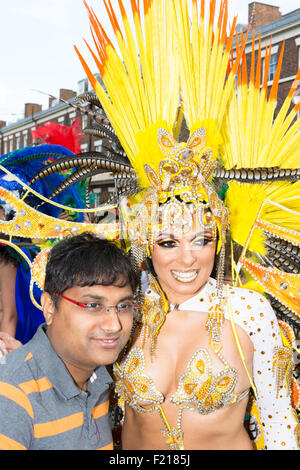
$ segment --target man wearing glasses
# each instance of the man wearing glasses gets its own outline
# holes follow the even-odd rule
[[[0,449],[9,450],[25,449],[36,450],[50,450],[113,449],[108,410],[109,406],[109,390],[112,379],[105,366],[115,362],[128,341],[135,311],[134,294],[137,284],[136,275],[126,255],[110,242],[86,233],[81,235],[65,239],[52,248],[47,262],[44,291],[42,295],[42,305],[46,323],[40,326],[32,340],[23,346],[5,356],[5,363],[0,366]]]

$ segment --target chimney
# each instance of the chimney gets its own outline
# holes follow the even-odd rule
[[[55,98],[53,97],[49,97],[49,108],[51,108],[53,103],[55,100]]]
[[[248,5],[248,22],[251,29],[253,29],[261,27],[277,20],[281,18],[281,14],[279,10],[279,7],[270,5],[263,3],[257,2],[253,2]]]
[[[42,105],[37,104],[33,103],[26,103],[25,106],[25,116],[23,117],[30,117],[35,114],[40,112],[41,110],[42,112]]]
[[[6,121],[4,121],[0,120],[0,128],[6,127],[7,124]]]
[[[60,99],[67,101],[71,99],[76,96],[76,92],[73,91],[68,89],[60,89]]]

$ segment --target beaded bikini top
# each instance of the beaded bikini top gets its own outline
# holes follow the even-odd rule
[[[186,373],[182,374],[176,391],[171,397],[170,402],[178,406],[186,404],[194,410],[198,410],[199,414],[208,414],[230,403],[235,403],[245,397],[248,393],[249,389],[239,394],[233,393],[238,379],[238,373],[236,369],[227,365],[222,371],[215,375],[213,375],[210,355],[206,349],[200,348],[193,355],[188,364]],[[163,403],[165,397],[156,387],[153,380],[148,376],[143,373],[146,366],[146,362],[143,349],[139,347],[135,347],[130,352],[122,365],[116,364],[114,369],[117,391],[131,407],[140,412],[146,412],[153,411],[153,408],[144,408],[148,405],[155,405]]]
[[[203,415],[209,414],[227,405],[239,402],[249,394],[249,388],[239,394],[235,393],[235,389],[238,379],[238,371],[230,366],[219,350],[217,355],[226,367],[216,374],[213,373],[210,353],[204,348],[199,348],[192,356],[188,363],[186,372],[180,377],[177,389],[170,398],[170,402],[179,407],[178,419],[176,428],[170,426],[161,406],[165,399],[164,395],[158,390],[153,380],[144,373],[146,366],[146,361],[143,349],[139,347],[133,347],[121,364],[115,363],[114,370],[116,385],[116,392],[122,404],[126,403],[140,413],[149,413],[155,410],[159,413],[165,429],[160,430],[165,438],[167,446],[173,450],[183,450],[183,433],[181,427],[182,411],[186,409],[197,411]]]

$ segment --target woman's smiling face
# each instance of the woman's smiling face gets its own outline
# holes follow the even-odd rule
[[[186,234],[172,233],[161,233],[155,242],[151,257],[154,269],[158,277],[160,284],[170,303],[175,304],[179,304],[187,300],[198,293],[207,281],[213,269],[215,259],[216,241],[213,230],[209,228],[203,228],[195,218],[193,230]]]

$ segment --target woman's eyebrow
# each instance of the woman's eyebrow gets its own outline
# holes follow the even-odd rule
[[[156,241],[160,241],[163,239],[169,239],[177,241],[181,239],[182,237],[181,235],[178,239],[178,235],[176,238],[176,234],[171,234],[163,233],[161,234],[160,234]],[[197,233],[191,237],[190,241],[192,241],[200,237],[204,238],[206,236],[212,236],[212,232],[207,230],[208,231],[202,231]]]
[[[201,231],[203,232],[198,232],[193,238],[193,239],[197,238],[201,236],[202,237],[208,236],[212,236],[212,232],[210,231]]]
[[[160,233],[157,239],[157,240],[166,239],[170,239],[174,240],[176,239],[175,236],[176,235],[163,233],[161,235]]]

